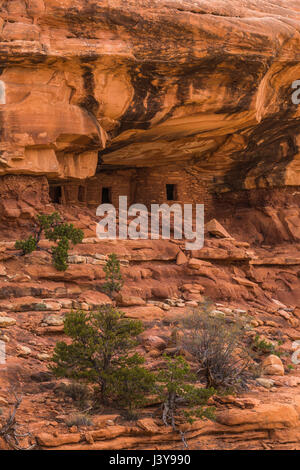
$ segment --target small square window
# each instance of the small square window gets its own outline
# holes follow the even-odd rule
[[[166,184],[166,188],[167,200],[169,201],[176,200],[177,198],[177,186],[174,184]]]

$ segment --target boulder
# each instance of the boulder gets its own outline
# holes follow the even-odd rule
[[[65,434],[61,434],[57,436],[52,435],[54,434],[45,433],[41,433],[36,436],[37,441],[41,446],[48,447],[58,447],[65,444],[78,443],[81,439],[81,435],[78,433],[73,434],[71,433]]]
[[[47,324],[49,326],[60,326],[64,324],[64,317],[58,315],[52,314],[50,315],[48,315],[43,319],[43,323]]]
[[[144,334],[143,336],[142,334],[141,342],[144,348],[148,351],[155,349],[160,351],[164,350],[167,346],[166,342],[161,338],[158,336],[152,335],[148,335],[148,336]]]
[[[211,221],[206,224],[205,228],[208,233],[215,236],[219,238],[231,238],[231,237],[224,227],[215,219],[212,219]]]
[[[266,375],[277,375],[281,376],[284,375],[284,368],[283,364],[281,360],[278,356],[271,354],[273,355],[270,355],[263,361],[262,366],[263,374]]]
[[[257,383],[263,387],[269,389],[273,387],[275,383],[274,380],[261,377],[256,379]]]
[[[299,425],[299,418],[297,410],[294,405],[282,403],[271,404],[261,404],[254,408],[249,410],[233,409],[222,412],[217,415],[217,422],[227,426],[234,427],[234,426],[241,431],[255,429],[257,430],[262,429],[287,428]]]
[[[258,287],[257,283],[255,283],[245,278],[238,277],[234,276],[233,279],[235,281],[240,285],[247,287]]]
[[[202,270],[203,268],[212,267],[212,264],[209,262],[201,260],[195,258],[191,258],[188,263],[188,267],[191,269],[196,270]]]
[[[51,357],[52,356],[46,353],[40,353],[38,354],[37,355],[37,359],[41,361],[50,361]]]
[[[2,264],[0,264],[0,276],[5,276],[7,274],[5,266]]]
[[[179,252],[176,259],[176,264],[178,265],[182,265],[187,263],[188,262],[188,258],[187,257],[184,253],[185,252],[180,251]]]
[[[146,302],[142,298],[134,296],[129,295],[125,293],[120,292],[116,297],[117,304],[120,306],[128,307],[131,306],[141,306],[146,305]]]
[[[34,311],[57,311],[61,310],[61,304],[58,302],[50,299],[42,300],[33,297],[28,296],[15,299],[11,307],[15,312]],[[4,304],[1,305],[4,306]]]
[[[68,258],[68,263],[73,264],[82,264],[87,262],[86,258],[85,256],[75,255],[70,255]]]
[[[137,426],[144,430],[146,434],[154,435],[158,433],[160,430],[159,426],[156,424],[153,418],[142,418],[144,419],[139,419],[137,422]]]
[[[190,293],[204,293],[204,289],[205,290],[203,286],[199,284],[194,283],[192,284],[185,284],[182,286],[182,290],[186,291]]]
[[[9,327],[16,324],[16,320],[13,318],[5,316],[0,315],[0,327],[5,328]]]
[[[28,347],[22,345],[18,345],[17,348],[17,352],[18,356],[23,357],[27,357],[31,355],[32,353],[31,349]]]
[[[88,307],[95,308],[99,307],[103,305],[111,304],[112,300],[105,294],[101,292],[89,290],[81,294],[78,298],[79,302],[87,304]]]
[[[60,311],[62,307],[62,305],[58,302],[53,301],[49,300],[44,300],[40,303],[34,304],[33,307],[34,307],[33,310],[40,311]]]
[[[122,310],[125,312],[125,316],[128,318],[138,319],[143,321],[147,321],[150,322],[156,320],[160,320],[164,317],[165,313],[162,309],[156,306],[152,305],[145,305],[147,306],[135,307],[126,307]]]

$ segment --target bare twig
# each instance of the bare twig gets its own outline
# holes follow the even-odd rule
[[[177,397],[173,394],[171,394],[168,398],[163,404],[162,406],[163,408],[163,412],[162,419],[165,426],[169,426],[171,424],[172,427],[174,432],[178,432],[180,435],[185,448],[188,449],[188,445],[186,440],[185,437],[185,433],[178,429],[176,426],[174,413],[176,408],[176,399]]]
[[[21,404],[22,400],[22,396],[18,396],[13,392],[15,399],[16,400],[12,410],[9,415],[6,421],[0,429],[0,437],[2,437],[8,445],[10,447],[15,450],[31,450],[35,448],[37,444],[33,444],[26,447],[22,446],[19,442],[19,438],[31,437],[31,433],[19,433],[17,429],[16,416],[18,410]]]

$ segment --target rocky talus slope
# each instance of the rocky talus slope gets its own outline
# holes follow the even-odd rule
[[[18,421],[24,430],[28,428],[42,449],[107,449],[136,448],[143,449],[182,448],[182,443],[179,435],[162,426],[158,404],[144,409],[136,423],[127,422],[114,411],[110,413],[106,410],[93,417],[93,427],[67,426],[68,418],[77,411],[74,403],[59,392],[62,382],[50,375],[47,368],[55,343],[64,337],[63,317],[71,309],[80,308],[87,311],[112,301],[99,290],[104,279],[103,267],[108,253],[115,252],[119,256],[125,285],[117,301],[127,317],[142,319],[146,329],[141,338],[138,350],[146,359],[148,367],[155,369],[160,367],[161,355],[172,348],[172,324],[206,297],[214,300],[213,314],[225,317],[228,322],[243,321],[250,341],[257,335],[275,345],[280,341],[281,358],[263,356],[261,375],[246,393],[214,399],[213,403],[217,410],[217,422],[197,421],[191,427],[183,425],[190,449],[272,449],[299,449],[300,415],[300,377],[297,365],[290,369],[294,341],[300,339],[300,309],[298,303],[300,258],[297,254],[298,244],[292,254],[289,246],[255,248],[228,235],[217,222],[207,224],[206,243],[202,251],[186,252],[183,243],[175,240],[113,241],[104,242],[89,236],[69,254],[70,266],[64,274],[52,268],[49,242],[42,241],[43,250],[23,257],[17,256],[13,242],[1,242],[0,323],[1,339],[6,342],[7,363],[1,366],[0,387],[0,406],[5,417],[14,401],[11,391],[14,386],[25,395],[18,414]]]

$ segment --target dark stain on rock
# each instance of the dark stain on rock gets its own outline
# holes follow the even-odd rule
[[[150,128],[151,120],[162,108],[163,103],[162,94],[163,96],[162,87],[164,80],[160,75],[158,75],[154,66],[150,64],[144,64],[136,68],[130,70],[131,82],[134,89],[134,94],[133,99],[128,109],[122,117],[120,128],[118,129],[118,133],[121,133],[129,129],[141,129],[145,130]]]
[[[293,161],[295,155],[299,153],[299,149],[295,141],[295,135],[299,134],[300,130],[300,121],[288,119],[290,113],[284,113],[280,116],[266,119],[259,125],[255,128],[249,137],[249,142],[242,159],[240,152],[232,155],[232,159],[236,159],[236,163],[230,171],[225,176],[224,180],[227,187],[233,190],[245,189],[245,180],[251,171],[255,177],[255,183],[258,188],[262,180],[265,186],[275,187],[276,186],[284,186],[284,177],[287,166]],[[282,122],[278,128],[278,120]],[[268,177],[272,175],[271,179]]]
[[[94,116],[96,114],[99,108],[99,104],[94,95],[95,82],[94,81],[94,76],[92,68],[86,65],[84,66],[83,67],[83,76],[82,74],[84,87],[86,94],[84,100],[79,103],[81,107],[85,109]]]
[[[267,66],[258,59],[256,60],[246,60],[236,57],[230,57],[230,68],[228,67],[228,63],[218,69],[218,73],[224,76],[224,82],[228,91],[228,95],[230,98],[230,104],[226,104],[216,111],[216,114],[232,114],[249,110],[251,105],[252,100],[265,73],[266,73]]]

